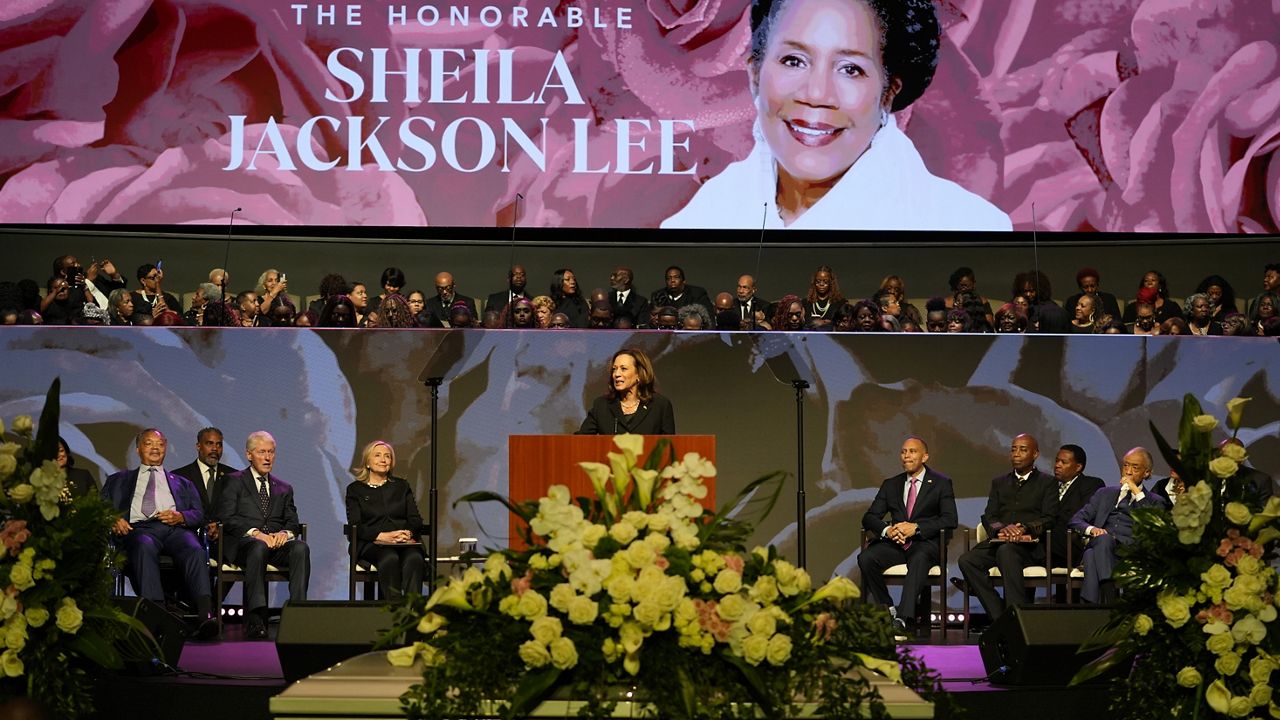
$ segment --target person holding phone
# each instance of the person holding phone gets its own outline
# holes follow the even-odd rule
[[[155,265],[147,264],[139,266],[136,275],[141,285],[140,289],[132,292],[134,316],[143,315],[154,319],[167,310],[171,310],[181,316],[182,308],[180,300],[171,293],[164,292],[161,288],[164,275],[161,261]]]
[[[280,306],[286,306],[290,309],[289,316],[296,315],[296,308],[287,293],[288,285],[286,274],[274,269],[268,269],[261,274],[257,283],[257,288],[259,307],[259,314],[269,318],[274,316],[273,311]]]

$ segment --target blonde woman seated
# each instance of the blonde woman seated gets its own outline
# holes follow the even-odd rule
[[[395,465],[395,453],[390,443],[376,439],[364,448],[360,467],[353,470],[356,480],[347,487],[346,496],[347,523],[356,526],[356,557],[376,567],[380,597],[389,600],[398,599],[408,593],[421,594],[424,571],[424,553],[417,535],[424,524],[411,487],[406,480],[392,475]]]

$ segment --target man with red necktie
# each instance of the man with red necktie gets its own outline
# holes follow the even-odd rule
[[[929,457],[927,445],[920,437],[905,438],[900,451],[903,472],[885,480],[862,519],[862,528],[876,537],[858,557],[863,590],[872,601],[889,607],[893,604],[883,577],[884,570],[896,565],[907,564],[907,574],[903,584],[901,600],[895,609],[895,631],[900,637],[914,634],[918,599],[928,582],[928,572],[940,560],[939,531],[956,529],[958,522],[952,479],[926,466]]]

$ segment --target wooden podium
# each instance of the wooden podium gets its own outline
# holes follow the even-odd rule
[[[577,463],[587,461],[608,464],[607,453],[618,451],[611,435],[511,435],[509,439],[509,478],[508,497],[515,503],[538,499],[544,496],[548,487],[557,484],[565,485],[570,489],[572,497],[593,497],[595,492],[590,480]],[[675,435],[671,436],[644,436],[644,449],[637,462],[642,463],[660,439],[670,439],[677,460],[692,451],[715,463],[716,436],[712,435]],[[715,478],[704,478],[709,493],[702,503],[708,509],[715,510]],[[514,515],[509,518],[509,538],[513,547],[521,547],[517,532],[519,521]]]

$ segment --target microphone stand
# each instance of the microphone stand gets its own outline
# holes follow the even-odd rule
[[[232,233],[235,215],[243,209],[238,207],[231,212],[228,227],[227,241],[224,255],[223,272],[222,280],[220,284],[221,290],[222,310],[225,317],[230,317],[227,307],[227,295],[226,288],[227,282],[229,257],[232,239]]]
[[[428,596],[436,589],[437,580],[438,550],[438,453],[437,437],[439,389],[443,382],[443,377],[429,377],[424,382],[430,389],[430,412],[431,416],[430,449],[430,466],[428,499]]]
[[[806,568],[806,505],[804,459],[803,452],[804,443],[803,422],[804,413],[803,409],[804,391],[810,387],[809,383],[802,379],[793,379],[791,383],[795,391],[797,432],[796,431],[797,487],[797,543],[798,565],[802,569]]]

